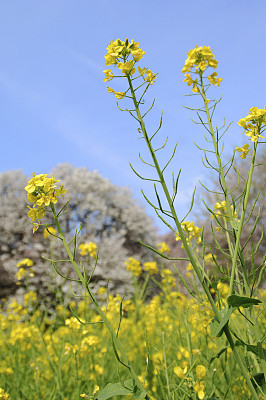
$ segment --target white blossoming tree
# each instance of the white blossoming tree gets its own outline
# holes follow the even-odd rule
[[[86,168],[76,168],[68,164],[59,164],[51,173],[55,175],[68,190],[64,199],[58,199],[59,206],[68,200],[68,193],[72,194],[72,198],[67,211],[61,218],[62,227],[66,236],[72,237],[75,230],[81,228],[78,238],[79,244],[91,241],[96,243],[99,249],[99,258],[93,279],[96,291],[98,286],[106,286],[107,280],[110,280],[109,288],[121,293],[130,290],[130,275],[125,266],[126,259],[131,256],[143,261],[150,261],[149,251],[137,241],[140,240],[154,246],[159,240],[151,217],[147,215],[144,208],[133,199],[131,191],[126,187],[120,187],[111,183],[109,179],[105,179],[96,171],[91,172]],[[23,293],[23,283],[18,287],[16,283],[17,262],[26,257],[33,260],[34,277],[29,278],[29,286],[32,290],[36,289],[46,297],[55,283],[55,276],[50,263],[42,258],[52,256],[56,258],[62,258],[64,253],[63,247],[51,236],[44,238],[43,233],[44,227],[40,227],[33,235],[31,225],[27,216],[27,196],[24,189],[29,178],[20,171],[9,171],[0,173],[0,297],[6,296],[11,292]],[[64,292],[69,292],[69,284],[57,275],[56,282]],[[60,267],[62,273],[71,276],[72,268],[66,263],[61,263]],[[53,218],[47,213],[41,223],[51,223]],[[75,286],[71,285],[73,291]]]

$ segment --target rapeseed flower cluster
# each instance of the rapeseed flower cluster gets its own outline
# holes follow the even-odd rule
[[[131,257],[125,262],[126,266],[126,270],[131,272],[131,274],[137,277],[139,277],[142,273],[142,269],[139,261],[136,259],[132,257]]]
[[[153,275],[157,274],[159,270],[158,271],[157,263],[155,262],[145,262],[143,265],[145,271],[149,272],[152,276]]]
[[[141,264],[140,261],[132,257],[131,257],[125,262],[126,266],[126,270],[130,271],[133,276],[139,277],[143,272],[143,270],[147,272],[151,275],[154,275],[158,273],[159,271],[158,267],[156,262],[147,262],[143,263],[143,268],[142,270]]]
[[[40,398],[44,398],[56,385],[59,375],[61,380],[68,383],[57,389],[65,399],[73,398],[73,390],[76,386],[76,377],[78,377],[79,385],[77,397],[81,394],[92,393],[97,387],[101,389],[114,378],[114,365],[111,341],[107,338],[99,317],[86,299],[76,304],[71,304],[80,318],[79,322],[66,307],[64,312],[56,315],[56,325],[47,327],[45,312],[40,313],[39,308],[33,314],[28,312],[27,306],[12,301],[6,313],[0,313],[0,361],[0,386],[6,389],[0,392],[3,396],[10,392],[10,398],[16,397],[15,377],[20,375],[23,366],[27,365],[30,367],[24,370],[24,379],[20,381],[22,391],[27,393],[27,400],[34,400],[37,390]],[[165,375],[164,352],[162,344],[162,331],[166,336],[168,350],[166,354],[169,374],[173,384],[178,386],[182,382],[182,388],[191,394],[191,398],[205,399],[217,386],[221,392],[227,385],[223,377],[224,363],[219,359],[215,360],[212,368],[203,366],[207,360],[203,356],[208,346],[208,359],[215,355],[219,349],[227,345],[225,336],[215,339],[210,335],[209,328],[213,315],[211,311],[193,299],[173,290],[167,296],[156,295],[148,303],[140,302],[136,304],[134,299],[123,300],[123,318],[119,333],[128,344],[127,350],[130,361],[135,363],[139,371],[145,371],[147,352],[147,337],[149,342],[149,372],[145,380],[145,386],[155,400],[167,397],[161,391],[161,377]],[[121,296],[109,294],[108,304],[103,303],[102,307],[114,327],[119,323]],[[237,380],[233,366],[233,358],[227,355],[227,362],[230,366],[234,383],[234,395],[236,400],[247,400],[251,397],[247,392],[243,393],[243,380]],[[261,313],[259,319],[261,326],[265,325],[265,316]],[[126,379],[127,372],[120,368],[121,379]],[[220,282],[218,290],[225,291],[225,285]],[[31,294],[29,298],[36,300],[36,294]],[[217,368],[217,374],[213,375],[212,369]],[[189,335],[191,345],[186,341]],[[81,323],[86,321],[93,322],[89,324]],[[144,373],[139,377],[143,381]],[[182,397],[182,391],[176,397]],[[263,308],[258,308],[257,313]],[[31,391],[27,392],[29,386]]]
[[[220,295],[223,299],[227,299],[229,292],[229,287],[226,283],[220,282],[218,282],[217,287],[217,289]]]
[[[0,363],[0,375],[3,374],[2,376],[6,375],[10,375],[14,374],[14,372],[13,368],[9,365],[8,364],[5,360],[1,360]]]
[[[176,281],[173,275],[172,271],[166,268],[161,271],[161,278],[162,276],[161,284],[171,288],[175,287],[176,283]]]
[[[215,58],[211,48],[206,46],[197,47],[190,50],[187,54],[187,58],[183,67],[182,71],[185,75],[184,83],[185,81],[189,87],[192,85],[192,91],[195,93],[200,93],[198,77],[202,78],[203,74],[209,67],[213,68],[217,68],[218,62]],[[217,77],[217,72],[214,72],[207,77],[211,85],[219,86],[222,79]],[[191,74],[195,74],[196,76],[194,79]],[[194,71],[191,70],[195,67]]]
[[[144,56],[145,52],[139,47],[139,43],[132,39],[130,43],[128,39],[124,41],[117,39],[115,41],[111,41],[107,47],[107,53],[105,56],[106,66],[112,65],[114,67],[118,68],[121,72],[123,77],[131,77],[135,74],[136,70],[135,66],[138,61]],[[138,70],[139,74],[137,77],[142,77],[144,81],[149,84],[153,84],[157,76],[153,72],[146,67],[142,68],[138,65]],[[115,76],[111,69],[107,69],[103,71],[105,75],[104,82],[111,81],[115,77],[121,77],[121,75]],[[108,92],[115,94],[117,99],[121,99],[126,96],[126,92],[118,92],[111,88],[107,87]]]
[[[185,221],[181,223],[181,226],[186,236],[186,237],[187,242],[192,242],[193,240],[197,243],[200,244],[201,242],[201,237],[202,229],[194,225],[194,223],[189,221]],[[181,239],[179,235],[178,232],[175,233],[176,237],[176,241],[182,240]],[[181,247],[183,248],[183,244]]]
[[[227,208],[226,202],[224,199],[223,201],[217,202],[216,203],[214,206],[214,212],[215,216],[219,219],[222,217],[229,219],[228,209]],[[237,211],[235,210],[234,209],[233,205],[230,205],[231,211],[231,213],[235,221],[239,221]],[[217,231],[221,231],[222,227],[218,226],[215,228]],[[211,215],[211,218],[214,219],[214,215]]]
[[[87,243],[83,243],[79,245],[80,254],[83,256],[88,255],[89,255],[95,259],[96,259],[97,253],[97,245],[95,243],[91,242]]]
[[[25,278],[28,274],[29,272],[29,276],[32,277],[34,276],[34,272],[32,268],[31,267],[33,266],[33,262],[31,259],[27,258],[26,258],[21,261],[17,263],[17,267],[19,268],[18,272],[16,274],[17,280],[19,281]]]
[[[55,175],[51,178],[47,178],[47,174],[42,174],[36,175],[33,171],[32,175],[34,177],[30,179],[27,186],[25,188],[28,194],[27,197],[28,201],[34,203],[32,207],[28,206],[29,210],[30,210],[27,215],[32,221],[34,226],[33,231],[34,232],[38,229],[40,221],[39,220],[44,216],[46,210],[45,207],[50,206],[51,202],[52,203],[56,204],[58,196],[63,195],[67,192],[62,186],[58,189],[55,184],[55,183],[60,181],[55,179]],[[33,222],[38,220],[38,223]]]
[[[249,137],[251,141],[255,143],[258,142],[259,138],[265,138],[261,134],[264,129],[266,125],[266,107],[265,105],[264,109],[259,109],[256,107],[252,107],[246,117],[243,118],[238,121],[238,125],[240,125],[244,130],[245,135]]]
[[[10,400],[9,394],[4,391],[4,389],[0,388],[0,399],[3,400]]]
[[[37,302],[37,293],[33,291],[27,291],[29,292],[25,293],[24,298],[24,305],[27,307]]]
[[[169,246],[164,242],[160,242],[162,243],[159,243],[155,246],[158,247],[158,251],[162,253],[167,253],[167,255],[170,251],[170,250]]]
[[[24,267],[32,267],[33,265],[33,261],[31,259],[27,258],[26,258],[21,261],[17,263],[17,267],[19,268]]]
[[[228,217],[228,211],[225,199],[224,201],[216,202],[216,204],[214,206],[214,212],[217,217]],[[235,218],[237,217],[237,213],[234,209],[233,205],[230,205],[232,213]],[[213,214],[211,217],[212,218],[214,218]]]
[[[193,386],[192,386],[196,393],[197,393],[198,399],[203,400],[205,397],[205,384],[203,380],[206,376],[206,368],[202,365],[197,365],[196,368],[196,376],[199,381],[194,381]],[[193,381],[188,372],[188,366],[186,365],[183,369],[179,366],[174,367],[173,371],[176,376],[182,381],[187,380],[190,385],[191,386],[190,382]],[[187,357],[188,359],[189,357],[189,352]]]

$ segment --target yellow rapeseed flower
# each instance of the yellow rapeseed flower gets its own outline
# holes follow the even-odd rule
[[[200,244],[201,242],[201,237],[202,229],[194,225],[194,223],[189,221],[183,221],[181,224],[182,229],[186,235],[186,239],[188,243],[189,242],[193,240]],[[176,234],[176,241],[178,241],[181,239],[177,231]]]
[[[154,275],[158,273],[158,269],[157,264],[156,262],[145,262],[143,265],[145,271],[147,271],[152,275]]]
[[[227,284],[220,282],[217,285],[217,289],[219,292],[221,296],[221,297],[226,298],[227,298],[229,292],[229,288]]]
[[[133,68],[134,64],[134,61],[132,60],[125,62],[120,62],[117,64],[117,68],[121,69],[123,74],[128,75],[133,75],[135,71],[135,68]]]
[[[206,374],[206,368],[202,365],[197,365],[196,370],[196,374],[198,379],[200,380],[204,378],[205,378]]]
[[[203,72],[207,67],[208,66],[215,68],[217,67],[218,62],[215,58],[214,54],[212,53],[212,49],[209,48],[211,47],[204,46],[200,47],[196,47],[188,52],[187,55],[188,56],[185,62],[185,64],[182,70],[183,73],[188,72],[190,72],[193,67],[194,66]]]
[[[109,69],[103,71],[105,75],[104,82],[109,81],[113,79],[113,72]]]
[[[65,324],[67,327],[68,325],[70,329],[79,330],[81,326],[81,324],[75,317],[71,317],[65,320]]]
[[[95,384],[93,392],[93,396],[94,395],[99,391],[99,386]]]
[[[83,256],[88,254],[95,259],[96,259],[97,251],[97,245],[95,243],[91,242],[87,243],[83,243],[79,245],[80,254]]]
[[[113,65],[114,69],[116,67],[121,70],[125,77],[129,77],[133,75],[136,71],[135,64],[141,60],[145,53],[139,46],[139,42],[135,42],[132,38],[131,42],[127,39],[124,41],[117,39],[115,41],[111,41],[107,47],[107,53],[105,56],[106,66]],[[153,72],[145,67],[141,69],[138,65],[138,70],[140,74],[147,83],[151,85],[155,82],[156,76]],[[108,87],[107,89],[109,93],[112,93],[116,95],[117,99],[121,99],[125,97],[126,93],[124,92],[116,92],[113,88]],[[105,75],[104,81],[110,81],[114,76],[110,68],[103,71]]]
[[[140,262],[132,257],[130,257],[128,261],[125,262],[126,266],[126,270],[130,271],[132,275],[134,275],[138,277],[142,274],[142,269],[140,265]]]
[[[171,270],[167,269],[163,269],[161,272],[161,278],[162,276],[161,284],[164,285],[169,285],[170,287],[174,287],[176,283],[175,279]]]
[[[159,243],[155,246],[158,247],[158,251],[162,253],[169,253],[170,251],[170,247],[164,242],[160,242],[162,243]]]
[[[28,305],[36,302],[37,300],[37,296],[36,292],[31,291],[27,292],[24,296],[24,302],[25,306],[29,306]]]
[[[174,369],[174,373],[176,374],[178,378],[183,380],[184,379],[185,379],[187,371],[187,367],[186,366],[183,370],[181,367],[177,366]]]
[[[249,148],[249,144],[245,144],[241,147],[236,147],[236,149],[237,151],[242,153],[241,156],[242,159],[245,159],[251,149]]]
[[[215,69],[217,68],[218,62],[215,57],[210,47],[204,46],[198,47],[196,46],[195,48],[190,50],[187,54],[187,58],[183,67],[182,71],[185,75],[184,83],[185,81],[189,86],[193,85],[192,90],[195,93],[200,93],[198,85],[197,79],[193,79],[191,73],[202,75],[206,69],[210,67]],[[210,83],[215,86],[219,86],[219,85],[223,78],[217,78],[217,73],[215,72],[208,76]],[[196,68],[192,71],[193,67]]]
[[[142,77],[143,75],[143,79],[145,80],[144,75],[146,73],[147,69],[146,67],[140,68],[142,67],[138,66],[138,72],[139,72]]]
[[[16,274],[17,280],[19,281],[26,277],[27,276],[27,272],[24,268],[20,268],[18,272]]]
[[[130,51],[132,52],[131,53],[135,62],[138,62],[144,55],[145,53],[146,52],[139,48],[135,50]]]
[[[29,267],[33,266],[33,261],[31,259],[27,258],[26,258],[21,261],[17,263],[17,266],[18,268],[26,266]]]
[[[50,178],[47,178],[47,174],[42,174],[36,175],[33,171],[32,175],[33,177],[29,180],[28,184],[25,188],[28,194],[27,198],[29,202],[34,203],[32,208],[28,206],[29,210],[30,210],[27,215],[31,219],[33,223],[36,219],[40,220],[45,213],[45,207],[49,206],[52,203],[56,204],[58,196],[62,195],[64,197],[66,190],[61,186],[58,190],[55,184],[60,181],[55,179],[55,175]],[[39,225],[39,220],[38,223],[34,223],[33,233],[37,230]]]
[[[114,93],[116,97],[118,100],[123,99],[126,95],[126,93],[124,92],[116,92]]]
[[[196,391],[199,399],[202,400],[204,399],[205,395],[204,391],[205,389],[204,383],[201,380],[200,384],[199,382],[195,382],[193,385],[194,390]]]
[[[209,80],[211,85],[212,83],[215,86],[219,86],[221,81],[222,81],[222,78],[217,78],[217,72],[213,72],[209,77],[208,75],[208,80]]]
[[[45,212],[45,208],[44,207],[38,208],[32,208],[29,206],[27,206],[29,209],[30,210],[27,215],[32,221],[33,223],[37,218],[38,220],[42,218]]]
[[[10,400],[9,394],[4,391],[4,389],[0,388],[0,399],[3,400]]]
[[[126,96],[126,93],[124,92],[119,92],[113,91],[115,90],[109,87],[107,87],[107,91],[110,93],[116,94],[115,95],[117,99],[121,99]]]
[[[242,118],[238,121],[238,125],[240,125],[244,130],[245,135],[249,137],[251,141],[256,142],[260,139],[258,138],[264,138],[261,134],[261,130],[265,127],[266,123],[266,107],[265,105],[264,109],[259,109],[256,107],[251,107],[249,112],[246,117]]]
[[[155,74],[150,70],[146,70],[146,81],[150,83],[152,85],[154,82],[156,78],[156,74]]]

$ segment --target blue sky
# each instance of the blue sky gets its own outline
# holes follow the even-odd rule
[[[194,147],[193,140],[202,143],[202,129],[191,122],[192,113],[182,106],[195,106],[195,97],[183,97],[191,91],[183,82],[182,68],[188,51],[196,45],[210,45],[219,61],[217,72],[224,79],[220,87],[212,91],[213,96],[224,96],[216,115],[216,121],[219,125],[225,116],[227,122],[235,121],[227,135],[225,153],[229,154],[233,146],[242,144],[244,139],[236,122],[246,115],[251,106],[265,107],[265,83],[266,2],[257,0],[252,2],[244,0],[198,1],[183,2],[176,0],[165,1],[157,0],[116,1],[92,0],[13,0],[0,3],[0,93],[1,147],[0,172],[12,169],[21,169],[26,173],[45,173],[59,163],[68,162],[78,167],[86,166],[91,170],[96,170],[115,184],[130,187],[136,198],[142,199],[140,188],[153,199],[153,187],[135,176],[129,167],[129,160],[141,174],[147,174],[147,169],[138,160],[138,153],[148,155],[142,140],[138,140],[137,124],[129,114],[118,111],[114,96],[107,93],[102,71],[106,68],[104,58],[107,44],[112,40],[129,38],[139,42],[142,49],[146,51],[142,64],[159,73],[156,81],[150,90],[147,103],[155,96],[156,101],[153,111],[147,119],[147,126],[150,133],[159,121],[161,110],[165,111],[163,125],[157,143],[163,143],[165,136],[169,135],[169,146],[160,156],[161,163],[165,162],[174,145],[178,141],[176,156],[169,169],[169,174],[182,168],[178,198],[176,204],[179,216],[183,217],[194,186],[199,179],[206,179],[206,170],[201,166],[201,152]],[[112,81],[112,87],[118,90],[120,83]],[[146,209],[154,217],[152,210]],[[164,228],[158,223],[162,233]]]

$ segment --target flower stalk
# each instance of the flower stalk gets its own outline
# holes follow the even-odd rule
[[[231,205],[231,200],[235,204],[232,191],[226,184],[225,174],[219,150],[219,128],[216,133],[213,128],[209,105],[210,101],[207,97],[205,87],[219,86],[223,78],[218,78],[216,71],[207,76],[209,84],[204,84],[203,73],[209,68],[217,68],[218,62],[215,58],[210,47],[202,46],[188,51],[188,57],[182,70],[185,74],[185,82],[192,87],[192,92],[202,96],[205,106],[197,111],[206,113],[207,120],[206,124],[199,115],[200,121],[210,134],[212,138],[211,142],[214,147],[214,151],[218,164],[218,168],[212,166],[206,157],[206,150],[203,149],[208,164],[219,173],[219,180],[224,198],[224,206],[227,211],[223,219],[228,218],[231,228],[231,233],[226,220],[223,227],[213,212],[217,222],[225,231],[232,264],[229,288],[229,299],[241,285],[238,269],[238,262],[240,262],[246,295],[251,295],[247,270],[240,243],[251,188],[258,138],[262,137],[260,127],[263,119],[266,124],[266,110],[259,110],[253,106],[249,115],[238,123],[245,129],[247,135],[255,143],[250,170],[246,184],[241,197],[243,203],[240,221],[237,220],[235,210]],[[159,180],[153,181],[159,181],[165,195],[170,211],[166,211],[162,209],[160,200],[155,185],[155,191],[158,199],[159,209],[146,199],[154,208],[159,217],[172,229],[164,219],[157,213],[158,209],[164,214],[173,218],[177,231],[177,240],[182,240],[182,246],[185,250],[192,267],[208,299],[220,327],[220,332],[225,334],[244,378],[254,399],[258,399],[257,393],[250,379],[248,371],[241,358],[236,346],[228,323],[230,316],[234,310],[229,304],[220,312],[210,292],[211,281],[204,271],[204,257],[205,249],[202,254],[203,261],[202,265],[191,241],[193,237],[190,233],[193,228],[190,222],[180,222],[174,208],[174,199],[177,191],[174,187],[173,197],[171,196],[165,181],[163,173],[166,167],[162,170],[159,165],[155,152],[160,149],[154,149],[151,140],[161,127],[161,122],[158,130],[149,138],[145,125],[144,118],[151,108],[142,116],[140,110],[143,97],[150,85],[154,83],[156,75],[148,72],[155,77],[150,81],[147,73],[146,80],[144,74],[147,69],[138,67],[140,76],[134,77],[136,60],[133,53],[136,43],[131,41],[132,50],[128,41],[123,42],[118,39],[107,47],[108,52],[105,57],[108,65],[112,65],[121,69],[128,83],[128,89],[123,95],[132,99],[134,106],[133,110],[126,109],[138,122],[141,127],[137,130],[142,133],[148,147],[153,164],[144,163],[155,167]],[[140,86],[134,89],[132,81],[142,76],[147,85],[142,95],[137,101],[136,92]],[[249,145],[243,145],[242,149],[239,146],[236,150],[242,153],[241,156],[244,160],[250,152]],[[150,180],[154,179],[142,178],[132,167],[133,171],[143,179]],[[117,98],[122,97],[112,89]],[[233,236],[235,241],[231,241],[229,233]],[[233,166],[233,157],[231,161],[229,169]],[[112,79],[116,76],[108,72]],[[217,101],[212,107],[214,112]],[[258,333],[255,339],[259,342]],[[129,60],[132,53],[133,60]],[[141,58],[144,53],[141,49]],[[240,293],[244,294],[241,287]],[[195,66],[195,72],[191,71]],[[173,155],[166,165],[171,161]]]
[[[102,310],[97,301],[93,295],[88,285],[88,282],[85,275],[86,274],[82,275],[74,258],[71,250],[66,240],[62,230],[53,204],[50,204],[56,226],[61,239],[69,258],[69,260],[72,264],[80,281],[91,299],[97,312],[100,316],[109,333],[114,344],[115,349],[119,351],[121,355],[121,361],[124,366],[127,367],[136,385],[137,385],[141,392],[146,392],[146,391],[143,385],[140,381],[134,369],[131,364],[123,347],[117,335],[114,331],[104,312]],[[150,400],[150,398],[147,393],[145,399]]]

